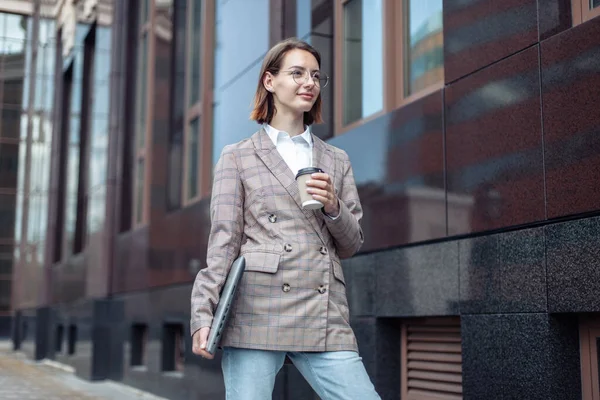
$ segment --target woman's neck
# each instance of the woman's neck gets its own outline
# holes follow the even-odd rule
[[[302,134],[305,130],[303,115],[301,115],[298,117],[294,117],[287,115],[281,115],[277,112],[270,123],[271,126],[281,131],[287,132],[291,137]]]

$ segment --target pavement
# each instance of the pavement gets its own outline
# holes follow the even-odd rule
[[[21,352],[12,352],[11,342],[0,342],[0,400],[105,400],[109,399],[126,400],[168,400],[113,381],[90,382],[76,377],[70,367],[48,360],[37,362],[28,359]]]

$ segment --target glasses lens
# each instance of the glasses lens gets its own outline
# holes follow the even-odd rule
[[[296,84],[301,85],[305,83],[306,81],[306,79],[305,74],[302,73],[298,71],[293,71],[292,74],[293,79]]]
[[[329,79],[328,75],[322,74],[317,82],[317,84],[321,87],[319,88],[323,88],[327,86]]]
[[[319,75],[311,76],[315,84],[321,88],[326,87],[330,78],[326,75],[322,73]],[[296,71],[297,72],[292,72],[292,76],[295,83],[299,85],[302,85],[307,82],[307,74]]]

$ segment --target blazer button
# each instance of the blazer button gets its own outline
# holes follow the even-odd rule
[[[320,285],[318,289],[317,287],[317,291],[321,294],[325,294],[327,290],[325,286],[321,285],[321,287]]]
[[[289,284],[285,283],[284,283],[282,287],[282,291],[287,293],[288,292],[291,290],[291,286]]]
[[[274,214],[270,214],[268,217],[268,218],[271,223],[275,223],[277,220],[277,216]]]
[[[284,250],[287,252],[291,252],[292,250],[292,245],[288,243],[287,242],[284,246]]]
[[[322,246],[321,246],[319,251],[321,251],[319,252],[323,255],[327,255],[328,251],[326,247]]]

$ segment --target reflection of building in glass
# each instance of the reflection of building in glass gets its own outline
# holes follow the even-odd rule
[[[0,41],[4,44],[0,49],[0,191],[0,336],[6,336],[10,328],[11,296],[13,291],[12,284],[14,233],[17,195],[17,180],[19,164],[20,110],[23,94],[23,84],[25,68],[25,59],[24,46],[16,46],[4,45],[5,39],[0,37]],[[5,32],[4,26],[9,18],[16,23],[16,16],[0,14],[0,32]]]
[[[410,48],[408,52],[410,58],[408,74],[409,82],[408,93],[415,93],[443,80],[444,75],[443,72],[443,15],[441,11],[430,16],[416,31],[410,38]]]

